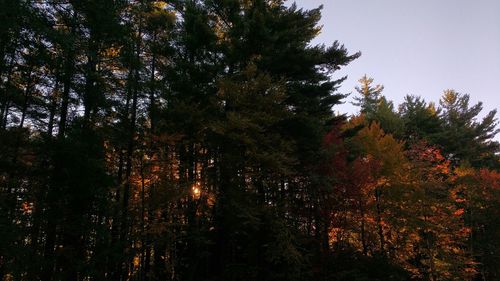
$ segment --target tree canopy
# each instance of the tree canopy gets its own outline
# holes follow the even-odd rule
[[[498,217],[500,178],[500,161],[496,110],[481,119],[482,103],[471,105],[469,95],[446,90],[438,105],[410,95],[399,107],[383,95],[383,87],[365,75],[357,88],[360,113],[352,116],[333,113],[346,96],[337,90],[346,77],[339,76],[337,71],[361,56],[359,52],[350,52],[338,41],[323,46],[312,43],[320,31],[321,8],[305,10],[281,0],[252,0],[127,1],[123,0],[49,1],[0,0],[0,153],[0,280],[272,280],[499,280],[500,228]]]

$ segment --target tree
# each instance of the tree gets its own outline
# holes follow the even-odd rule
[[[433,144],[437,144],[437,135],[441,132],[442,122],[439,116],[440,112],[435,108],[434,104],[428,103],[420,97],[418,97],[407,95],[403,103],[399,107],[399,113],[404,123],[405,131],[405,138],[410,142],[418,141],[420,139],[424,139]]]
[[[455,168],[453,179],[452,197],[456,203],[457,206],[461,208],[467,230],[467,243],[464,250],[474,257],[474,269],[477,270],[477,277],[486,280],[494,280],[499,274],[497,267],[493,265],[498,264],[498,257],[499,245],[496,241],[499,234],[499,224],[496,214],[498,207],[498,194],[500,185],[500,177],[498,172],[489,170],[485,168],[477,169],[464,166]]]
[[[352,104],[360,107],[360,112],[366,114],[368,120],[373,120],[375,116],[374,115],[377,110],[382,97],[383,97],[382,92],[385,86],[379,85],[372,86],[374,79],[372,78],[368,78],[366,74],[362,78],[357,81],[361,84],[355,88],[357,92],[360,96],[354,98],[356,102]]]
[[[460,94],[452,90],[446,90],[440,101],[441,112],[440,117],[443,121],[443,129],[439,136],[439,143],[443,148],[444,153],[450,158],[455,165],[463,161],[470,163],[474,167],[487,166],[494,167],[498,167],[499,160],[497,155],[499,150],[499,143],[492,138],[500,131],[496,128],[497,122],[496,117],[496,110],[491,111],[480,121],[476,120],[482,109],[482,103],[478,103],[474,105],[469,106],[470,96],[466,94]]]
[[[397,114],[391,101],[382,96],[383,86],[373,86],[373,79],[362,77],[357,100],[363,113],[348,120],[332,110],[346,96],[337,91],[345,77],[336,78],[337,71],[361,55],[351,54],[337,41],[327,46],[311,44],[320,31],[321,8],[304,10],[280,0],[98,1],[5,1],[0,1],[0,18],[4,24],[0,34],[0,249],[0,280],[270,280],[443,280],[498,279],[498,222],[490,217],[498,208],[496,161],[497,144],[491,140],[497,130],[494,111],[479,123],[480,105],[469,107],[468,96],[448,93],[437,110],[419,98],[408,97]],[[457,146],[459,140],[469,147]]]
[[[380,85],[372,86],[373,78],[368,78],[365,74],[359,81],[360,85],[355,88],[359,96],[354,98],[355,102],[352,104],[360,107],[360,113],[364,114],[365,118],[369,122],[377,121],[385,132],[389,133],[399,138],[403,133],[404,129],[404,125],[400,117],[395,111],[392,101],[388,101],[382,94],[384,86]]]
[[[406,183],[403,183],[402,198],[399,213],[404,214],[405,219],[403,223],[401,236],[410,239],[400,244],[408,243],[407,266],[412,269],[415,275],[426,280],[471,280],[475,273],[474,263],[471,254],[465,250],[469,229],[464,222],[463,209],[454,202],[451,191],[448,185],[451,171],[450,162],[440,153],[439,149],[429,145],[424,141],[412,145],[406,152],[407,157],[411,160],[411,164]]]

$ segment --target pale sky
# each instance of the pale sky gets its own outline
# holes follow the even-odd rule
[[[484,113],[500,106],[500,0],[296,0],[297,6],[309,9],[323,5],[322,34],[312,43],[321,43],[330,44],[337,39],[352,53],[361,50],[362,56],[337,73],[335,77],[349,76],[339,91],[346,93],[353,92],[359,78],[365,74],[375,79],[374,83],[385,85],[384,95],[398,105],[406,94],[420,95],[428,101],[438,101],[444,89],[454,89],[459,92],[470,94],[472,102],[483,101]],[[345,105],[337,107],[335,111],[354,113],[357,109],[350,104],[352,94]]]

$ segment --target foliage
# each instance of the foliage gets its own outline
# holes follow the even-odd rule
[[[337,71],[361,55],[349,52],[337,41],[327,46],[311,44],[320,31],[321,8],[305,10],[281,0],[254,0],[125,1],[109,0],[67,1],[4,1],[0,1],[0,162],[0,279],[5,280],[469,280],[499,280],[499,160],[495,110],[479,121],[482,104],[470,105],[470,96],[447,90],[438,107],[410,95],[398,109],[366,75],[361,79],[356,103],[362,113],[349,119],[332,111],[347,96],[336,91],[346,77],[337,77]]]

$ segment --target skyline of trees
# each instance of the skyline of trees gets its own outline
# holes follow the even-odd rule
[[[361,113],[348,117],[333,111],[347,96],[337,90],[346,77],[338,77],[337,71],[362,55],[349,52],[340,42],[316,46],[310,43],[318,34],[321,9],[304,10],[280,0],[233,0],[141,1],[122,0],[50,1],[5,0],[0,3],[0,21],[6,24],[0,31],[0,271],[1,280],[427,280],[497,280],[500,276],[500,225],[498,218],[500,183],[500,144],[493,139],[498,132],[496,110],[479,119],[483,104],[471,104],[469,95],[447,90],[437,104],[410,95],[397,107],[383,95],[383,86],[374,86],[372,77],[361,78],[356,101]]]

